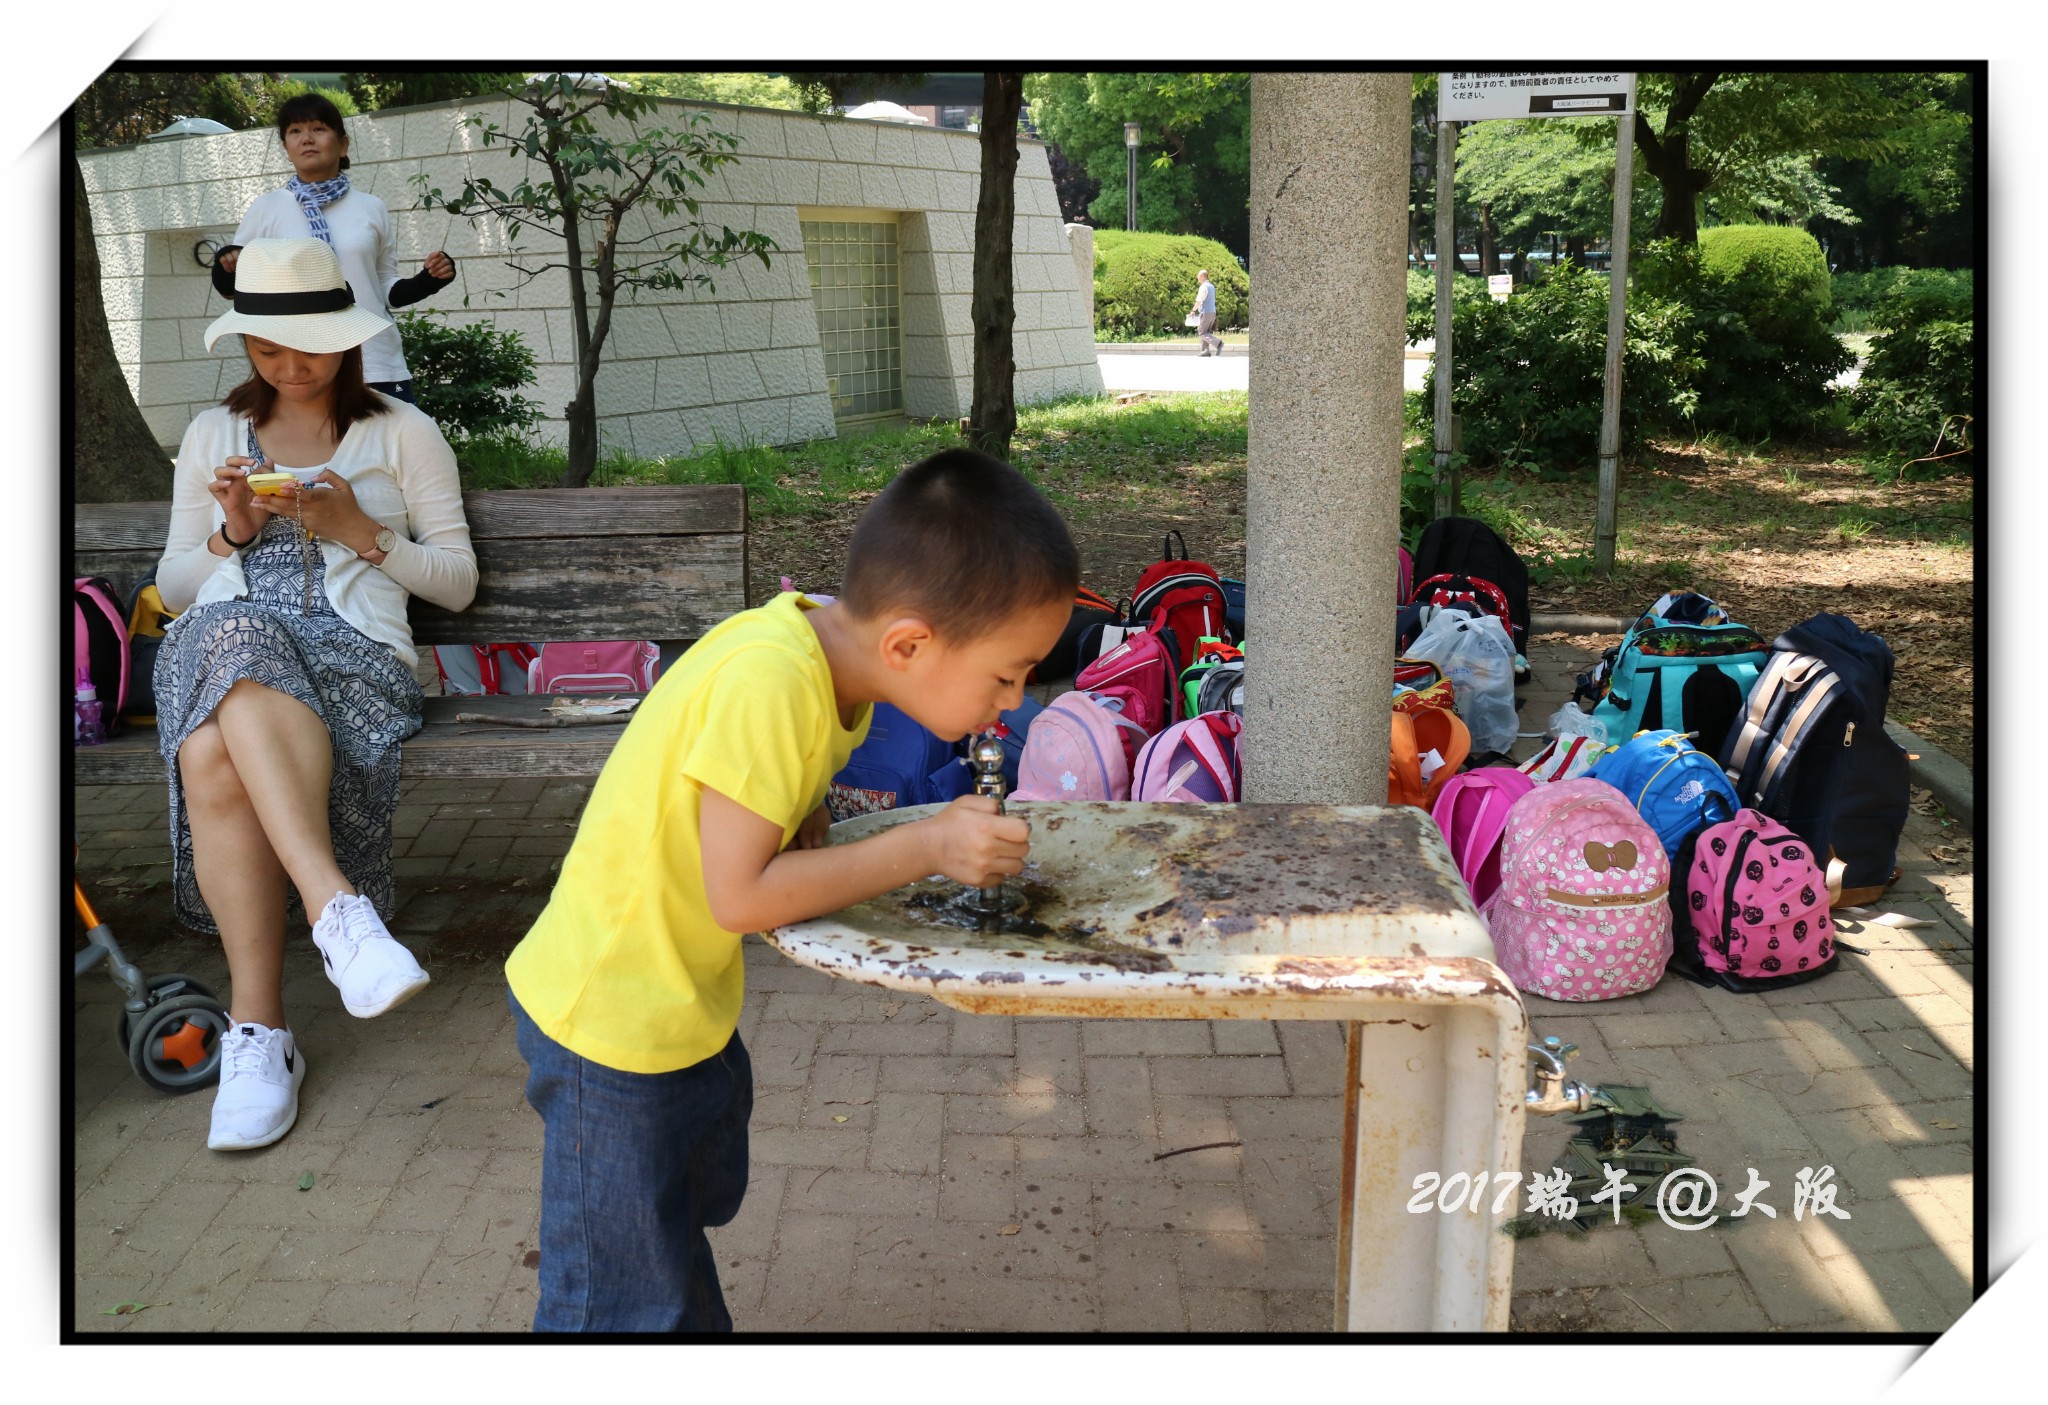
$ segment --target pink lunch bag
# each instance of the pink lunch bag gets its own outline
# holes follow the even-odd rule
[[[1809,846],[1799,836],[1756,810],[1744,808],[1731,819],[1705,828],[1698,836],[1692,870],[1687,881],[1687,908],[1700,964],[1713,971],[1755,980],[1816,974],[1836,956],[1825,872],[1815,863]]]
[[[544,642],[528,666],[528,692],[538,694],[645,692],[652,689],[659,671],[659,649],[652,641]]]
[[[1500,850],[1510,811],[1517,800],[1534,788],[1535,782],[1518,770],[1495,766],[1455,775],[1443,786],[1431,813],[1450,850],[1453,860],[1470,889],[1475,905],[1483,906],[1500,885]]]
[[[1668,860],[1654,832],[1615,787],[1589,777],[1536,786],[1510,808],[1499,857],[1501,885],[1482,911],[1494,943],[1497,963],[1520,990],[1554,999],[1576,1001],[1618,998],[1648,989],[1660,979],[1673,952]]]

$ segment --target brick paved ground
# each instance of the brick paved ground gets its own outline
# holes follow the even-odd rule
[[[736,1323],[752,1330],[1325,1331],[1331,1323],[1343,1031],[1333,1023],[1044,1021],[958,1015],[926,997],[883,993],[809,972],[750,940],[743,1030],[757,1073],[752,1182],[740,1218],[713,1236]],[[138,1083],[117,1045],[115,987],[96,972],[75,990],[76,1326],[79,1330],[522,1331],[533,1313],[540,1123],[524,1105],[500,962],[542,903],[587,791],[521,781],[411,783],[398,815],[399,931],[433,972],[434,985],[389,1018],[358,1022],[342,1011],[308,941],[289,952],[285,996],[310,1068],[298,1127],[281,1144],[257,1153],[215,1154],[203,1146],[210,1094],[165,1099]],[[1640,997],[1582,1006],[1530,999],[1534,1028],[1580,1044],[1579,1077],[1643,1084],[1684,1116],[1679,1143],[1733,1195],[1756,1166],[1779,1213],[1684,1234],[1660,1223],[1522,1240],[1515,1256],[1518,1330],[1936,1330],[1968,1306],[1972,1243],[1973,869],[1932,855],[1955,831],[1916,814],[1889,907],[1935,925],[1849,937],[1874,952],[1822,981],[1763,998],[1700,990],[1674,977]],[[183,971],[226,991],[218,945],[184,934],[168,920],[162,790],[122,786],[79,793],[80,868],[116,933],[149,972]],[[1543,642],[1524,726],[1534,729],[1562,696],[1581,658],[1560,640]],[[1849,1221],[1790,1218],[1794,1174],[1832,1163]],[[1524,1168],[1551,1166],[1569,1133],[1556,1119],[1531,1118]],[[1231,1139],[1243,1145],[1154,1160],[1161,1151]],[[135,1316],[101,1315],[124,1301],[154,1304]]]

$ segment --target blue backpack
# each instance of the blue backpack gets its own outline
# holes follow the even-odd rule
[[[1643,731],[1596,761],[1586,774],[1619,790],[1657,834],[1667,856],[1679,855],[1686,841],[1708,825],[1732,819],[1740,806],[1734,790],[1714,756],[1696,749],[1685,734],[1672,730]]]
[[[875,702],[868,734],[828,787],[826,802],[834,822],[873,812],[919,804],[948,802],[972,791],[975,777],[965,757],[966,743],[947,743],[892,705]],[[1016,789],[1018,764],[1032,719],[1044,708],[1027,695],[1019,707],[1000,714],[1010,733],[1005,739],[1005,791]]]
[[[949,801],[972,790],[973,776],[957,745],[944,741],[892,705],[876,702],[866,737],[828,787],[827,804],[835,823],[862,814],[913,805]]]

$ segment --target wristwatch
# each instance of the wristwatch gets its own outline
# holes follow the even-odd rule
[[[398,539],[395,531],[388,527],[380,527],[375,536],[373,544],[373,551],[380,555],[386,555],[394,549]],[[357,553],[361,559],[369,559],[371,552]]]

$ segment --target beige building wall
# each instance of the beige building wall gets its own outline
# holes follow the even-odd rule
[[[954,419],[970,409],[972,245],[980,157],[976,134],[764,110],[706,107],[714,126],[738,135],[740,159],[712,175],[698,195],[704,221],[768,233],[780,247],[765,270],[756,260],[712,271],[716,285],[619,299],[596,387],[602,444],[648,457],[693,451],[723,441],[785,444],[835,433],[804,255],[799,208],[830,207],[883,211],[899,222],[905,414]],[[202,238],[226,243],[250,202],[291,174],[269,129],[80,153],[103,271],[103,291],[116,353],[158,440],[175,447],[189,421],[247,374],[238,338],[204,350],[204,327],[225,308],[193,250]],[[414,208],[418,173],[452,195],[471,171],[511,185],[526,163],[484,143],[472,116],[512,129],[526,110],[504,100],[410,108],[348,119],[352,181],[391,207],[401,277],[440,247],[458,260],[458,281],[414,309],[518,331],[540,363],[532,396],[550,416],[542,435],[565,441],[562,409],[573,394],[573,351],[567,274],[553,270],[528,281],[512,266],[546,264],[550,250],[527,236],[513,252],[500,229]],[[1094,351],[1091,260],[1078,259],[1058,208],[1043,144],[1020,138],[1014,241],[1016,396],[1020,405],[1103,389]],[[687,105],[667,102],[649,123],[678,122]]]

